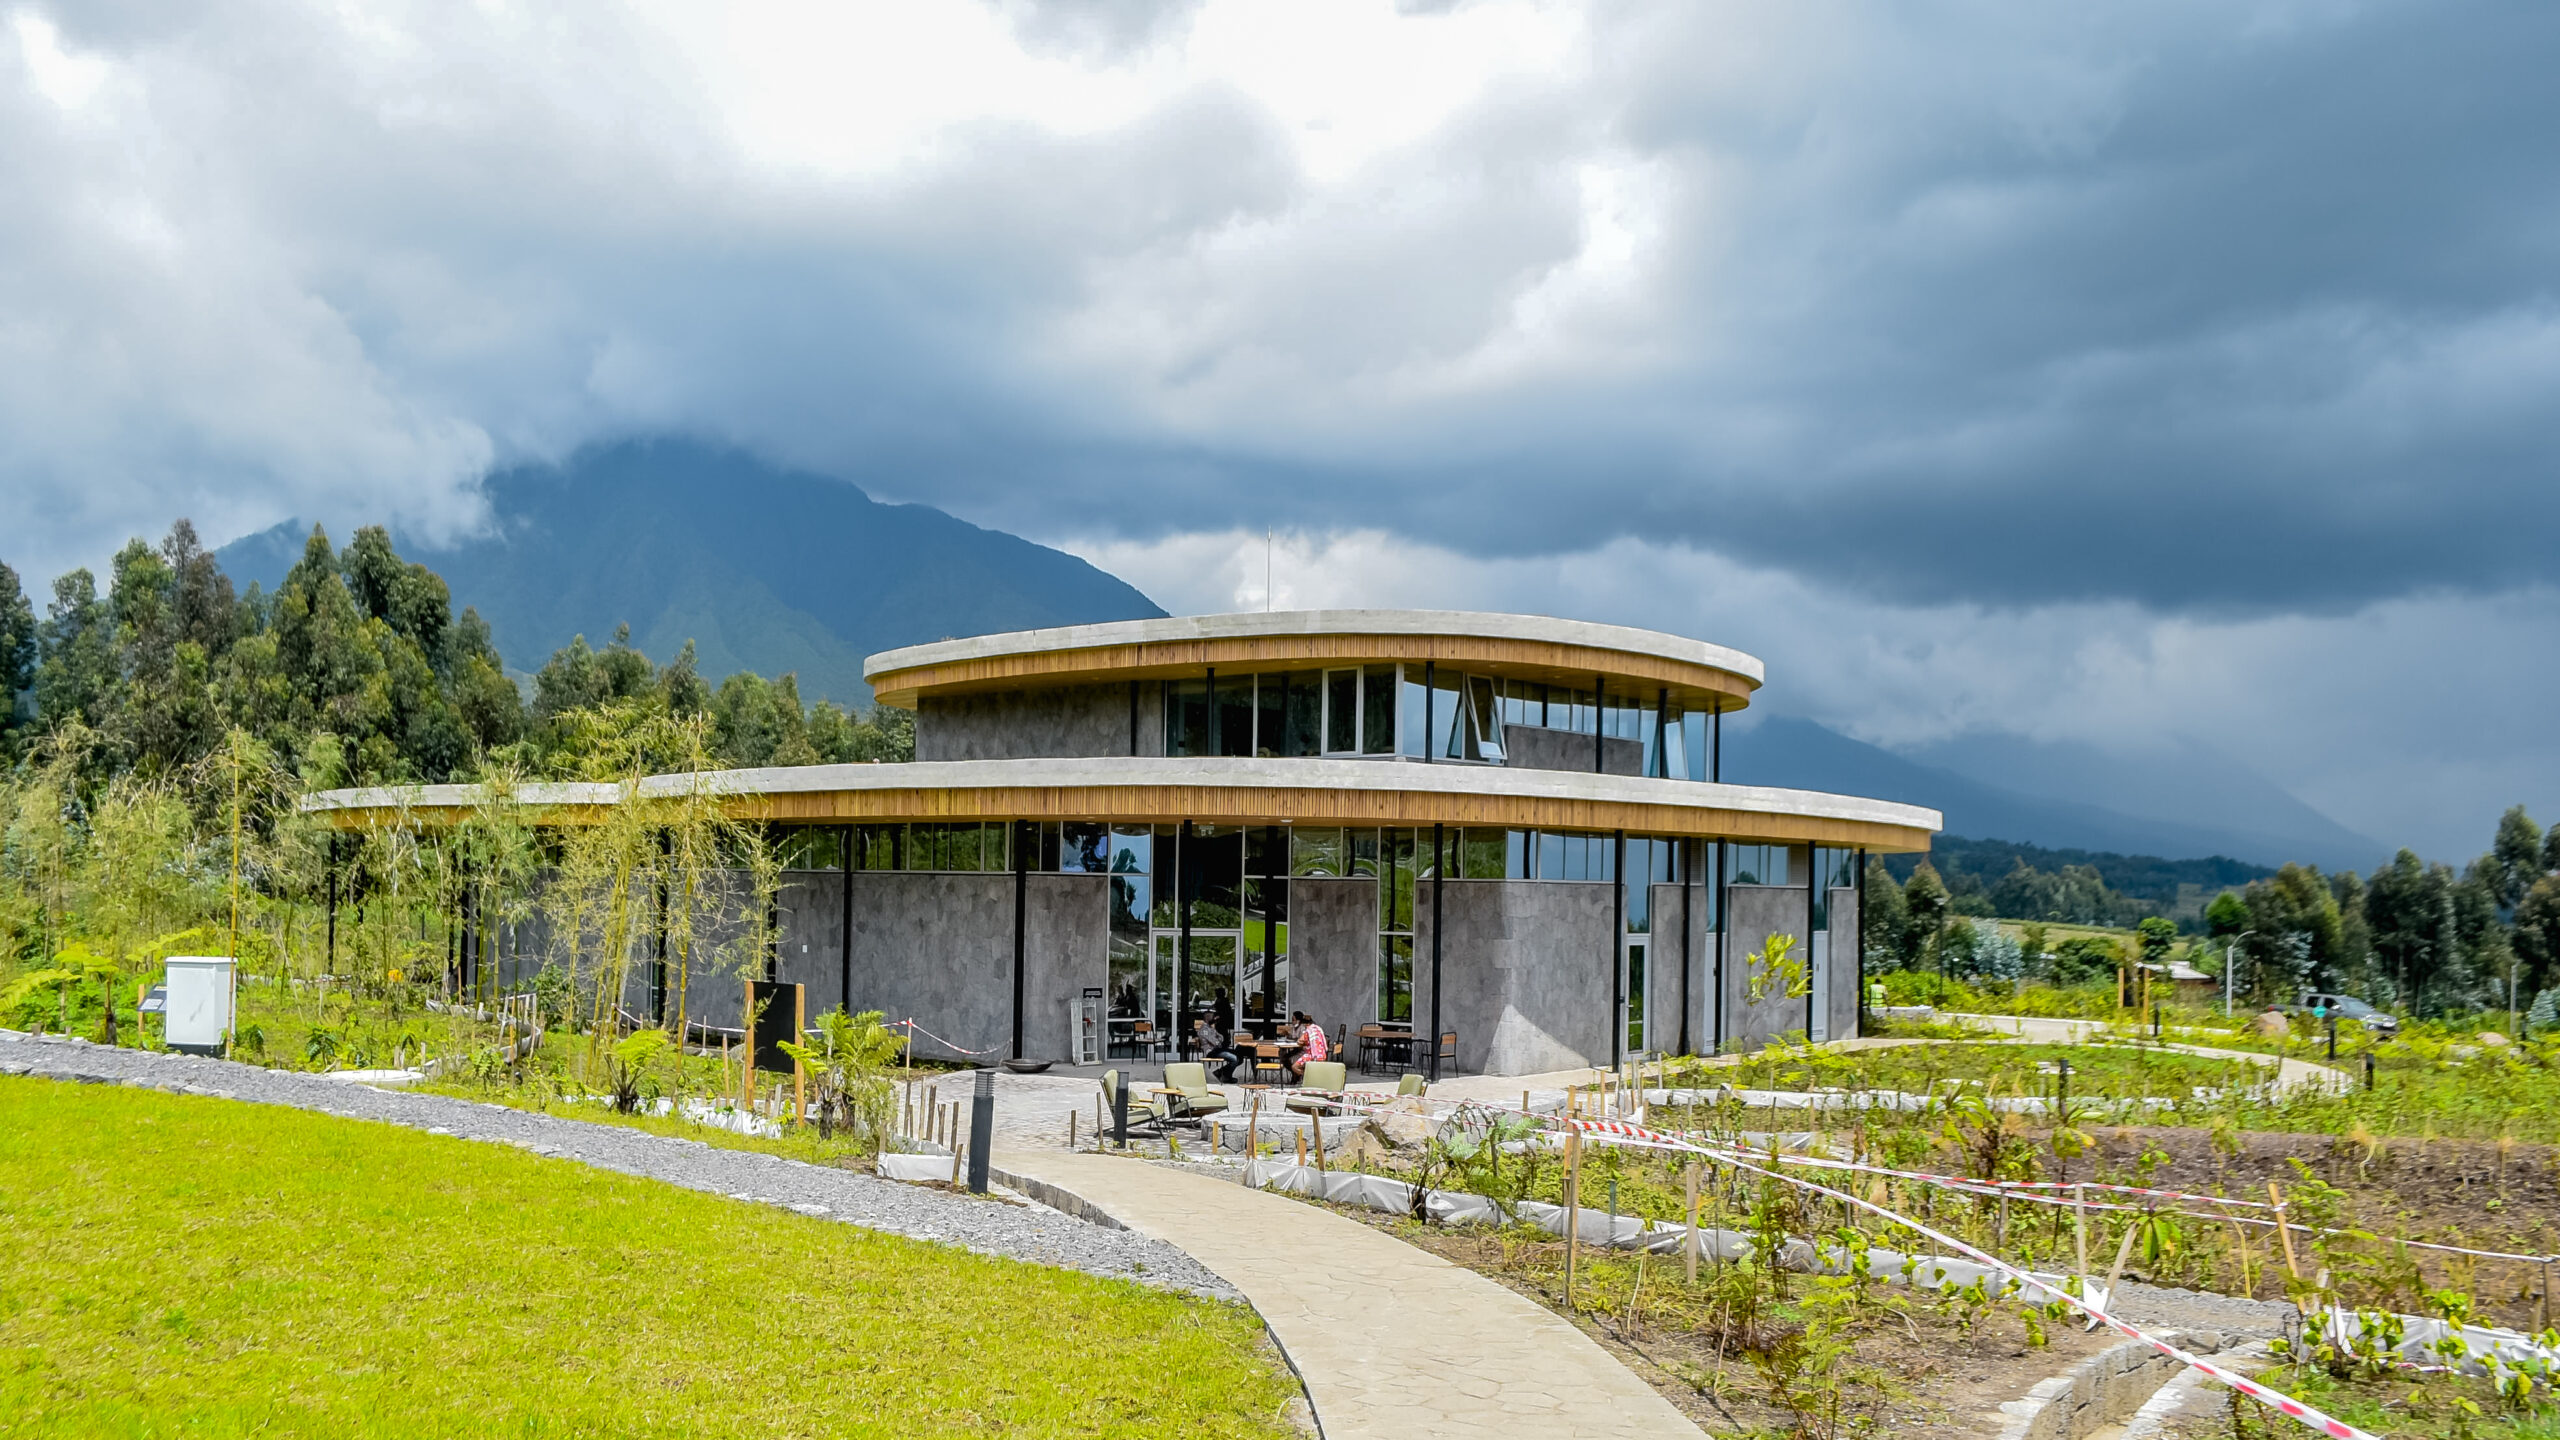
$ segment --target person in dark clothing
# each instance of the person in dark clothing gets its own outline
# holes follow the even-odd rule
[[[1197,1019],[1194,1024],[1193,1049],[1204,1063],[1220,1066],[1215,1080],[1222,1084],[1235,1084],[1235,1071],[1242,1058],[1232,1047],[1225,1033],[1209,1024],[1206,1019]]]

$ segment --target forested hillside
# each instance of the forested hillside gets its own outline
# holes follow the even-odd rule
[[[2380,1004],[2418,1010],[2533,1008],[2560,1024],[2560,825],[2545,833],[2519,805],[2499,818],[2489,848],[2460,871],[2404,849],[2369,876],[2290,863],[2271,872],[2221,859],[2185,862],[2052,852],[1962,840],[1948,844],[1945,873],[1929,858],[1870,862],[1864,883],[1866,947],[1870,965],[2073,982],[2110,968],[2121,958],[2107,942],[2042,945],[2036,930],[2022,944],[1982,937],[1970,917],[2136,928],[2143,934],[2142,959],[2163,959],[2178,933],[2157,897],[2170,892],[2183,899],[2231,866],[2258,872],[2243,883],[2218,888],[2196,916],[2203,959],[2234,955],[2240,992],[2261,999],[2287,998],[2305,988],[2344,989]],[[2102,862],[2151,892],[2148,898],[2109,887]],[[2001,858],[2009,865],[1994,881],[1964,866]],[[2049,873],[2030,863],[2030,856],[2065,862]]]
[[[557,464],[500,469],[482,482],[490,523],[481,533],[432,550],[396,535],[403,550],[433,566],[480,614],[511,665],[528,667],[581,632],[596,640],[627,623],[636,646],[663,661],[693,643],[700,672],[716,681],[738,671],[798,675],[802,694],[853,706],[869,702],[860,667],[871,653],[940,638],[1162,615],[1162,610],[1135,588],[1081,558],[923,506],[882,504],[843,479],[783,469],[746,453],[684,439],[661,438],[594,447]],[[226,545],[223,559],[237,580],[275,584],[299,556],[309,526],[289,523]]]
[[[715,758],[738,766],[903,758],[912,751],[912,721],[900,711],[858,718],[832,703],[803,706],[794,677],[733,673],[714,688],[698,674],[689,644],[658,665],[618,635],[600,649],[578,636],[543,663],[528,700],[506,673],[485,621],[467,604],[456,614],[447,582],[427,566],[402,559],[384,530],[367,526],[341,551],[316,527],[272,594],[254,581],[241,591],[182,519],[156,547],[137,538],[117,554],[103,589],[85,568],[55,579],[41,618],[15,572],[0,564],[0,683],[14,700],[0,729],[0,757],[20,761],[45,744],[69,753],[94,784],[116,776],[181,777],[237,734],[307,785],[459,780],[495,768],[526,775],[576,774],[589,753],[571,717],[612,706],[704,719]]]

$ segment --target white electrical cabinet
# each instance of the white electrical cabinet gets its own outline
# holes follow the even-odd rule
[[[170,1049],[199,1054],[221,1054],[233,1028],[234,960],[229,957],[171,957],[166,961],[164,1039]]]

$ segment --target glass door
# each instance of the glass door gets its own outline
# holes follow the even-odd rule
[[[1158,930],[1153,937],[1154,959],[1148,1008],[1170,1048],[1187,1049],[1194,1020],[1205,1020],[1222,1036],[1237,1028],[1239,963],[1242,947],[1240,930],[1206,931],[1192,931],[1188,985],[1189,1014],[1176,1013],[1181,1002],[1180,932]]]
[[[1647,936],[1627,936],[1623,945],[1624,1046],[1629,1055],[1647,1052],[1651,1048],[1648,1043],[1649,944]]]

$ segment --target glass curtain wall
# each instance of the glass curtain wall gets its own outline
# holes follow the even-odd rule
[[[1671,1029],[1658,1037],[1653,1030],[1651,998],[1657,991],[1653,962],[1658,946],[1652,933],[1652,886],[1681,883],[1684,873],[1682,865],[1683,842],[1674,838],[1629,836],[1626,840],[1625,930],[1622,938],[1621,983],[1626,1050],[1632,1055],[1663,1047],[1655,1042],[1676,1034],[1676,1017],[1672,1017]]]
[[[1397,755],[1445,762],[1506,764],[1505,726],[1524,726],[1636,741],[1643,747],[1642,774],[1655,778],[1710,779],[1711,714],[1685,711],[1657,689],[1652,698],[1481,676],[1410,665],[1385,664],[1351,668],[1211,676],[1162,683],[1166,756],[1288,757]]]

